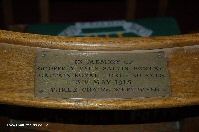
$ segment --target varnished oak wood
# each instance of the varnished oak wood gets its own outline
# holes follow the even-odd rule
[[[174,36],[154,37],[117,38],[83,37],[67,37],[47,36],[28,34],[5,31],[0,31],[0,103],[5,104],[11,104],[23,106],[64,109],[88,109],[92,110],[103,109],[117,109],[121,110],[132,109],[145,109],[177,107],[182,106],[195,105],[199,105],[199,34],[194,34]],[[34,96],[34,83],[36,51],[41,48],[45,48],[67,50],[104,51],[122,51],[143,52],[164,51],[168,59],[168,67],[170,75],[172,94],[170,97],[160,98],[147,98],[119,100],[108,99],[106,100],[81,100],[59,99],[39,99]]]

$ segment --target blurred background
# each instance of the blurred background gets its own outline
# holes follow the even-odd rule
[[[16,25],[21,26],[26,25],[46,23],[58,23],[81,22],[101,21],[120,20],[136,20],[148,18],[152,18],[161,17],[165,16],[174,18],[176,21],[182,34],[189,33],[199,32],[199,0],[0,0],[0,29],[7,29],[14,30],[12,25]]]

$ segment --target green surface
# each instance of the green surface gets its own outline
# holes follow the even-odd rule
[[[162,17],[158,18],[142,19],[139,20],[129,21],[126,22],[132,22],[140,25],[148,29],[153,31],[153,33],[149,36],[165,36],[176,35],[180,34],[180,31],[177,23],[174,18],[166,17]],[[30,33],[36,34],[51,35],[56,36],[65,29],[69,27],[70,26],[75,25],[75,23],[64,23],[54,24],[50,23],[52,24],[36,24],[27,26],[27,32]],[[132,33],[123,33],[124,30],[122,26],[114,26],[116,27],[103,28],[91,28],[87,29],[85,28],[81,30],[84,34],[78,36],[104,36],[117,37],[121,36],[124,37],[139,36],[138,34]],[[95,35],[92,35],[92,33],[98,34],[98,33],[102,32],[106,34]],[[110,33],[112,32],[118,32],[116,33]]]

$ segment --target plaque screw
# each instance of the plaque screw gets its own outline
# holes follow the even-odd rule
[[[39,90],[39,93],[43,93],[45,91],[43,90]]]
[[[158,57],[161,58],[162,57],[161,54],[158,54]]]
[[[42,57],[45,57],[46,55],[47,54],[42,54]]]

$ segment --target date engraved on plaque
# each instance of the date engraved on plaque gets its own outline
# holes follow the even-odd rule
[[[75,51],[53,50],[41,50],[37,52],[36,66],[35,83],[35,96],[42,98],[77,98],[94,99],[117,98],[121,98],[126,99],[144,97],[144,98],[153,97],[162,97],[169,96],[171,93],[169,76],[166,57],[164,52],[146,52],[142,53],[122,52],[101,52]]]

